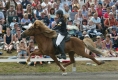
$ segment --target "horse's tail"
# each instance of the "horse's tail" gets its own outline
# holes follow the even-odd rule
[[[100,51],[96,48],[95,49],[95,45],[94,42],[89,38],[85,38],[83,41],[84,45],[85,43],[86,48],[90,50],[92,52],[97,53],[95,54],[100,54],[104,56],[108,56],[106,55],[102,52]]]

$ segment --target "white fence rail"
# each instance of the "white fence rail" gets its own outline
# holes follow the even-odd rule
[[[0,59],[0,62],[13,62],[26,61],[28,59]],[[98,60],[118,60],[118,57],[105,57],[103,58],[95,58]],[[53,61],[53,59],[51,58],[41,58],[37,59],[31,59],[31,61]],[[91,60],[87,58],[83,58],[77,57],[74,59],[77,61],[91,61]],[[60,62],[67,61],[65,60],[69,61],[71,59],[67,58],[66,60],[62,59],[58,59]]]

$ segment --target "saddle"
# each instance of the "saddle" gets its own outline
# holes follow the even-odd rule
[[[70,40],[70,36],[68,35],[62,40],[63,41],[59,44],[63,47],[61,48],[65,48],[65,42],[68,42]],[[56,55],[60,53],[58,52],[56,43],[57,37],[52,39],[54,48],[55,48],[56,52],[55,55],[56,53]]]

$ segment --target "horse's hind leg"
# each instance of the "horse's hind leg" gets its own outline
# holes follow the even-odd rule
[[[84,57],[88,58],[92,60],[99,65],[103,64],[103,62],[100,62],[96,60],[93,56],[86,53],[85,52],[85,48],[84,47],[80,47],[82,48],[78,50],[76,47],[75,52],[76,53],[81,56]]]
[[[71,64],[74,63],[75,63],[74,54],[74,52],[69,52],[68,55],[69,53],[70,62],[67,63],[62,66],[66,67]]]
[[[65,71],[65,69],[60,63],[56,57],[56,56],[51,54],[50,56],[60,68],[64,73]]]

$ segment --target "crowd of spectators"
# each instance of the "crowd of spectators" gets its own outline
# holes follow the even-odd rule
[[[29,55],[31,52],[35,50],[34,41],[34,37],[32,36],[27,37],[29,38],[22,38],[21,34],[26,28],[29,24],[34,22],[36,20],[40,20],[44,22],[47,27],[52,28],[56,25],[56,21],[59,19],[55,16],[56,11],[60,9],[63,10],[64,16],[65,14],[68,20],[67,23],[67,28],[69,35],[77,37],[81,39],[84,39],[85,36],[89,36],[92,40],[95,36],[96,37],[95,42],[96,47],[99,49],[104,50],[108,50],[108,55],[111,56],[116,56],[114,53],[113,49],[116,49],[117,51],[118,45],[118,1],[116,0],[0,0],[0,42],[4,42],[4,48],[2,48],[8,52],[6,53],[12,53],[12,49],[18,50],[17,51],[18,55],[20,59],[20,57]]]

